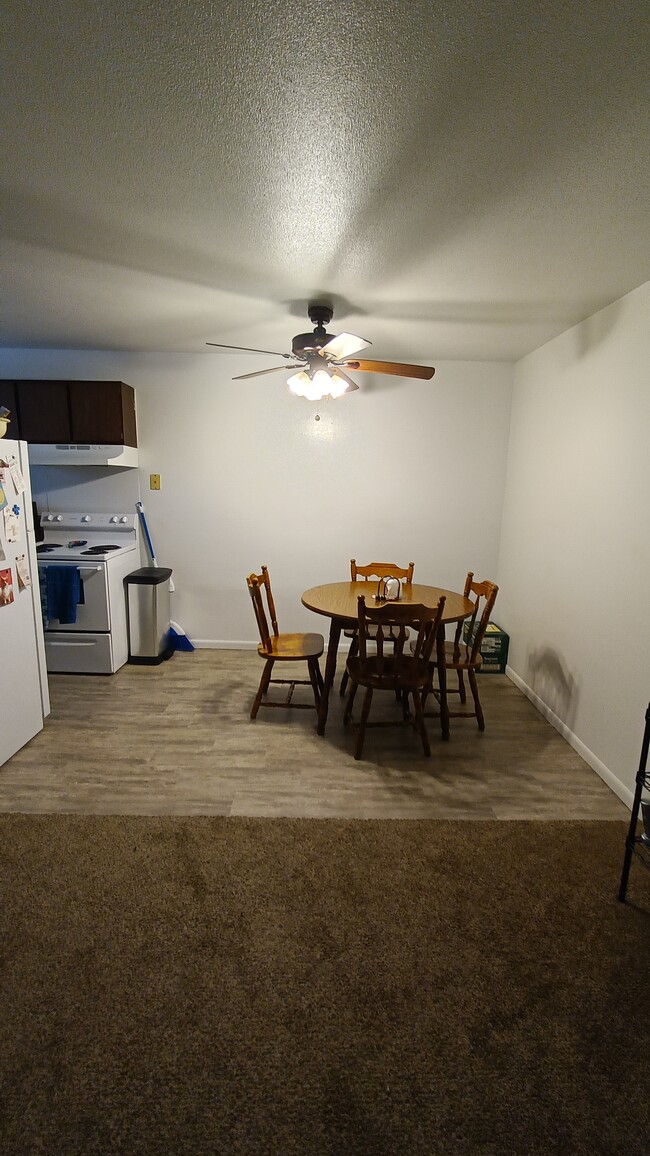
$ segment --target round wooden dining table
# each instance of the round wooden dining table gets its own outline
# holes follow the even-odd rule
[[[306,608],[331,619],[323,688],[318,713],[317,732],[324,735],[328,712],[329,695],[335,680],[338,648],[342,630],[356,625],[358,618],[358,596],[363,595],[369,603],[373,601],[378,589],[378,581],[346,581],[326,584],[314,587],[304,592],[300,600]],[[472,602],[461,593],[428,585],[404,583],[399,603],[421,604],[430,609],[436,609],[441,596],[446,599],[437,639],[437,654],[439,685],[441,726],[443,740],[449,738],[449,720],[446,695],[445,648],[445,624],[457,622],[471,616],[474,608]]]

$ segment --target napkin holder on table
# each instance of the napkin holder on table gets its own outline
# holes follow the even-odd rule
[[[399,601],[401,593],[401,584],[399,578],[388,576],[379,581],[375,600],[376,602]]]

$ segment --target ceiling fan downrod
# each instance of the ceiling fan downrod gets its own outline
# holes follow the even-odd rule
[[[308,315],[315,327],[315,331],[320,335],[325,333],[325,328],[332,320],[334,313],[333,308],[322,304],[310,304],[308,307]]]

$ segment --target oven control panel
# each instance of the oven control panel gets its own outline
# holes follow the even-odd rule
[[[47,511],[41,515],[41,525],[61,530],[76,531],[87,531],[92,530],[96,532],[104,531],[133,533],[136,528],[137,514],[117,513],[78,513]]]

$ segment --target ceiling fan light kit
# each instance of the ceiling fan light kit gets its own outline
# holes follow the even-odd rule
[[[322,304],[310,304],[308,310],[310,319],[315,327],[313,332],[298,334],[292,339],[292,353],[272,354],[294,362],[290,366],[282,365],[236,376],[232,380],[243,380],[282,370],[297,369],[288,379],[289,388],[296,395],[315,402],[327,397],[336,398],[359,388],[356,382],[346,374],[347,369],[364,372],[379,373],[429,380],[435,371],[432,367],[413,365],[407,363],[385,362],[358,359],[353,356],[372,343],[347,331],[335,336],[327,333],[326,326],[333,318],[333,308]],[[246,352],[273,353],[271,351],[206,342],[209,346]]]
[[[336,398],[357,388],[355,383],[349,384],[351,379],[345,380],[336,371],[325,368],[321,368],[314,371],[308,370],[303,370],[289,377],[287,383],[291,391],[297,396],[302,396],[311,401],[319,401],[326,397]]]

